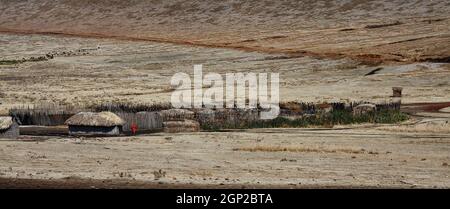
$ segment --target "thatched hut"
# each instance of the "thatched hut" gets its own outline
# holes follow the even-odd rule
[[[183,132],[195,132],[200,130],[200,124],[196,121],[192,119],[195,119],[195,113],[192,111],[184,109],[170,109],[168,110],[164,110],[159,113],[163,121],[163,126],[164,132],[174,133]]]
[[[112,136],[119,135],[122,131],[122,127],[126,122],[121,118],[115,114],[111,112],[102,112],[98,113],[88,112],[81,112],[66,120],[65,124],[69,126],[69,135],[78,135],[85,136],[83,135],[94,136]]]
[[[14,121],[12,117],[8,116],[4,116],[0,117],[0,138],[17,138],[19,135],[19,128],[18,124]]]
[[[195,113],[192,111],[184,109],[170,109],[168,110],[164,110],[160,111],[160,114],[163,121],[176,121],[191,120],[195,118]]]

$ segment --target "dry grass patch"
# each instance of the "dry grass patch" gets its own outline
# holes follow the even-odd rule
[[[399,125],[395,126],[379,127],[376,129],[388,131],[403,132],[413,132],[413,133],[417,132],[438,133],[450,133],[450,121],[447,119],[438,119],[434,120],[425,120],[412,125]]]

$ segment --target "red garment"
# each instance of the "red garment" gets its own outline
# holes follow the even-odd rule
[[[138,126],[134,123],[133,123],[130,128],[131,128],[132,134],[135,135],[138,129]]]

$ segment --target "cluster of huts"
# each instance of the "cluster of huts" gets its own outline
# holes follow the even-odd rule
[[[174,110],[164,111],[160,114],[156,112],[121,113],[106,112],[80,112],[72,116],[65,121],[65,123],[68,127],[68,134],[74,136],[117,136],[134,128],[142,131],[149,130],[158,131],[162,129],[164,124],[164,130],[170,132],[178,132],[199,131],[199,125],[194,121],[186,120],[182,119],[185,115],[188,119],[193,119],[193,113],[187,110]],[[10,116],[0,116],[0,138],[17,138],[20,134],[19,124]],[[166,119],[163,122],[161,115]]]
[[[151,129],[158,130],[162,129],[166,132],[193,132],[201,130],[198,122],[194,120],[194,112],[183,109],[171,109],[169,110],[164,110],[158,113],[154,112],[142,112],[134,114],[121,113],[117,114],[110,112],[101,112],[97,113],[89,112],[81,112],[69,118],[65,123],[69,128],[69,135],[91,135],[114,136],[120,135],[124,131],[124,127],[127,130],[137,129],[147,127],[146,130]],[[119,116],[121,114],[123,118]]]
[[[99,112],[80,112],[71,116],[63,123],[68,126],[68,134],[74,136],[117,136],[126,133],[130,133],[135,134],[137,128],[137,133],[144,133],[148,131],[154,132],[158,131],[162,131],[170,133],[187,132],[196,132],[201,130],[201,124],[213,124],[236,123],[255,120],[259,119],[258,111],[249,111],[229,109],[217,109],[219,110],[205,109],[192,110],[184,109],[169,109],[156,112],[139,112],[135,113],[125,112],[117,112],[115,113],[107,111]],[[0,137],[5,138],[12,138],[19,136],[19,127],[12,117],[8,116],[0,118]]]
[[[202,124],[232,124],[247,123],[258,120],[260,112],[254,109],[240,110],[242,109],[198,109],[192,110],[184,109],[169,109],[156,112],[120,113],[104,112],[95,113],[91,112],[81,112],[69,118],[65,123],[69,128],[69,135],[98,135],[111,136],[118,135],[124,132],[129,132],[135,125],[141,131],[144,129],[151,129],[157,131],[161,130],[168,133],[191,132],[195,132],[200,131]]]
[[[231,124],[248,123],[254,121],[259,120],[259,111],[254,109],[198,109],[193,111],[185,109],[169,109],[156,112],[139,112],[135,113],[121,112],[114,113],[105,111],[103,112],[80,112],[72,116],[65,121],[65,125],[67,125],[69,135],[78,136],[117,136],[123,133],[132,131],[133,135],[138,130],[162,130],[169,133],[186,132],[194,132],[199,131],[202,125],[209,124]],[[19,125],[12,116],[0,116],[0,138],[17,138],[20,134]],[[351,108],[354,115],[361,115],[377,111],[377,105],[373,104],[359,104]],[[285,112],[280,112],[286,115],[295,114],[298,112],[306,113],[304,109],[308,107],[304,105],[295,109],[291,103],[288,108],[284,107]],[[327,106],[312,105],[314,112],[318,112],[314,108],[318,108],[322,111],[329,111],[333,109],[339,108],[339,105],[327,104]],[[393,98],[400,98],[402,89],[395,87],[393,90]],[[298,109],[302,109],[302,111],[295,111]]]

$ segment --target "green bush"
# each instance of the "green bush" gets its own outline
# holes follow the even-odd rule
[[[334,125],[343,125],[363,123],[381,123],[386,124],[393,123],[397,123],[408,119],[408,115],[397,110],[382,110],[362,115],[355,116],[350,110],[334,110],[330,112],[316,115],[308,115],[295,119],[291,119],[283,117],[278,117],[274,119],[249,122],[243,122],[235,124],[202,124],[202,129],[204,130],[217,131],[223,129],[239,129],[262,128],[288,128],[311,127],[331,127]]]

